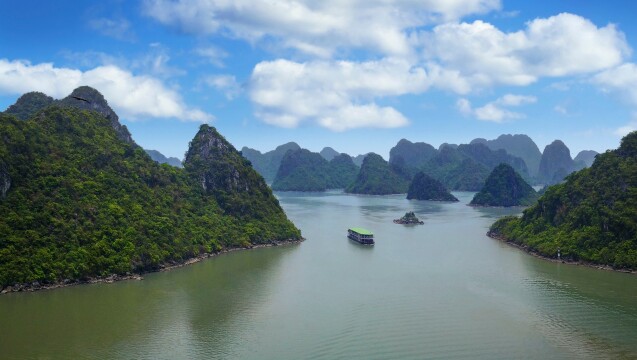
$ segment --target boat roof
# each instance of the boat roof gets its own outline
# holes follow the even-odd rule
[[[372,235],[374,234],[370,231],[366,229],[359,227],[355,227],[348,229],[362,235]]]

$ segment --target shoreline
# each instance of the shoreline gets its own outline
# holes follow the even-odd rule
[[[637,275],[637,270],[618,269],[608,265],[597,264],[583,261],[572,261],[548,257],[539,253],[536,251],[529,248],[528,246],[522,245],[509,241],[503,236],[488,231],[486,234],[491,239],[497,240],[522,251],[530,255],[548,262],[559,263],[567,265],[582,266],[596,269],[616,272]]]
[[[111,274],[105,277],[90,278],[82,280],[66,280],[52,284],[40,284],[39,282],[18,284],[11,285],[4,288],[0,289],[0,296],[7,294],[25,292],[33,292],[45,290],[52,290],[71,286],[104,283],[112,283],[121,281],[134,280],[140,281],[144,279],[143,275],[152,273],[165,272],[197,263],[210,258],[236,251],[247,250],[280,246],[299,244],[305,240],[305,237],[298,240],[291,240],[275,241],[264,244],[258,244],[247,247],[236,247],[225,249],[217,252],[201,254],[178,263],[168,263],[159,265],[159,268],[135,273],[128,273],[123,275]]]

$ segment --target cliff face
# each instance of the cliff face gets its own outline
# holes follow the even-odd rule
[[[584,151],[580,151],[574,159],[575,163],[577,163],[585,165],[585,167],[590,167],[593,163],[595,159],[595,157],[599,154],[595,151],[591,150],[582,150]]]
[[[555,140],[554,142],[546,146],[542,155],[538,174],[541,180],[548,184],[553,184],[561,182],[565,176],[575,170],[575,164],[570,155],[570,151],[563,142],[559,140]]]

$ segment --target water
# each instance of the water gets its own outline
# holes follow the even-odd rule
[[[281,203],[289,216],[302,230],[307,241],[298,245],[235,252],[169,272],[146,275],[145,280],[83,286],[33,293],[0,296],[0,359],[50,359],[63,358],[118,359],[443,359],[538,359],[637,358],[637,276],[543,261],[485,236],[488,226],[500,216],[518,213],[520,209],[485,209],[468,207],[472,193],[454,193],[461,203],[439,203],[404,200],[402,196],[374,197],[329,192],[324,194],[278,193]],[[367,248],[346,239],[346,228],[359,225],[375,232],[376,246]],[[391,223],[412,209],[426,224],[412,227]]]

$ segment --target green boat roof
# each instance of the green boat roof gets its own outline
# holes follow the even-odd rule
[[[348,229],[362,235],[372,235],[374,234],[370,231],[366,229],[358,227],[355,227]]]

